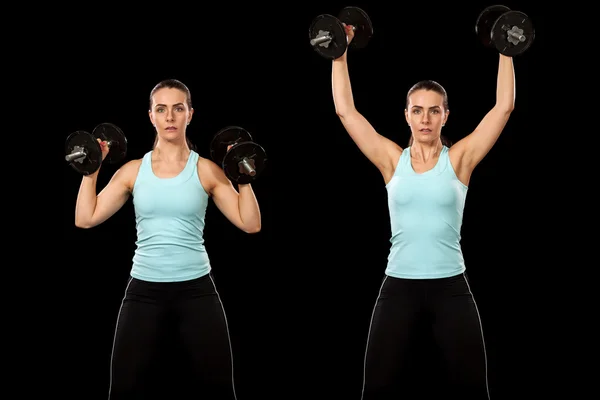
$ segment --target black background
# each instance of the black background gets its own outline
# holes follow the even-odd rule
[[[238,400],[254,398],[360,399],[363,359],[370,318],[386,265],[390,233],[386,193],[382,177],[352,142],[335,114],[331,93],[331,62],[319,57],[308,44],[308,27],[316,14],[336,14],[345,5],[357,5],[370,15],[375,33],[367,48],[349,54],[350,73],[356,105],[380,133],[405,146],[410,136],[403,112],[407,89],[421,79],[435,79],[447,89],[451,113],[443,133],[455,141],[469,133],[494,104],[498,62],[497,52],[480,46],[474,31],[475,19],[487,3],[453,4],[363,2],[354,4],[325,1],[274,5],[213,3],[193,10],[190,5],[168,3],[144,6],[136,15],[110,9],[76,10],[88,29],[78,28],[77,40],[68,44],[67,78],[56,86],[68,99],[68,117],[60,120],[64,137],[76,130],[91,130],[100,122],[113,122],[122,128],[128,139],[128,160],[142,157],[151,147],[155,136],[147,114],[150,89],[162,79],[177,78],[190,87],[195,114],[187,132],[201,156],[208,157],[211,136],[226,125],[242,125],[265,149],[269,158],[267,168],[253,186],[261,208],[264,227],[258,235],[248,235],[234,228],[211,203],[207,211],[205,237],[215,280],[227,314],[233,347]],[[517,386],[531,384],[531,347],[536,319],[532,316],[535,266],[530,263],[532,248],[527,239],[536,229],[529,207],[537,196],[521,166],[528,134],[535,123],[542,77],[539,73],[544,31],[542,9],[505,2],[509,7],[526,12],[534,21],[537,39],[526,53],[515,57],[517,105],[499,141],[473,174],[466,203],[462,240],[469,278],[480,311],[486,341],[492,399],[510,399]],[[103,224],[87,231],[74,227],[74,207],[81,177],[66,164],[64,168],[64,228],[70,256],[87,260],[64,267],[70,325],[62,334],[72,358],[66,390],[86,399],[107,398],[110,356],[116,318],[131,266],[136,237],[132,201]],[[426,350],[415,366],[415,380],[425,392],[436,387],[432,355]],[[161,383],[173,394],[181,385],[175,357],[164,356]],[[103,166],[98,182],[98,191],[106,184],[118,166]]]

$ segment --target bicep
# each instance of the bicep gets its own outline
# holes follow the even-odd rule
[[[470,169],[474,169],[490,151],[497,141],[501,133],[504,129],[510,116],[510,112],[504,110],[499,108],[492,108],[485,116],[478,125],[473,132],[461,140],[464,153],[462,158],[465,165]]]
[[[240,229],[243,229],[243,223],[239,208],[239,194],[231,182],[226,176],[223,170],[211,161],[207,161],[209,167],[204,170],[209,174],[206,179],[210,179],[209,185],[210,189],[209,191],[214,203],[223,215],[233,224]]]
[[[97,196],[96,206],[92,218],[92,224],[93,226],[101,224],[117,212],[127,201],[130,195],[130,188],[128,184],[128,171],[121,169],[115,173],[109,182]]]
[[[363,115],[358,112],[355,112],[339,117],[344,127],[361,152],[385,175],[388,171],[393,170],[394,161],[402,150],[402,148],[392,141],[377,132],[367,119]]]

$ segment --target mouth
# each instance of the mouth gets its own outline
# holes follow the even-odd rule
[[[418,130],[422,133],[423,133],[427,134],[432,132],[431,129],[425,128]]]
[[[164,129],[167,131],[175,131],[178,129],[174,126],[169,126]]]

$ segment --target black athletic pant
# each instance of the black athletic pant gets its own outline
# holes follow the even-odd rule
[[[409,387],[414,391],[410,378],[415,362],[411,352],[413,346],[417,343],[422,330],[419,326],[425,326],[434,340],[444,366],[443,372],[448,379],[444,382],[450,385],[441,392],[449,397],[464,400],[489,400],[487,384],[486,358],[483,338],[478,311],[465,275],[462,274],[454,277],[438,279],[402,279],[386,276],[382,285],[373,313],[368,339],[365,357],[364,383],[362,400],[419,399],[424,397],[410,397],[407,392]],[[429,379],[429,385],[440,385],[443,383]]]
[[[210,274],[194,280],[179,282],[147,282],[132,278],[128,283],[117,321],[111,364],[110,400],[135,399],[142,398],[149,380],[149,367],[155,359],[161,338],[166,337],[177,338],[183,351],[181,358],[191,367],[190,379],[186,381],[186,386],[191,388],[194,398],[217,400],[234,400],[232,357],[227,324],[223,308],[212,278]],[[162,365],[158,368],[168,369],[174,366]]]

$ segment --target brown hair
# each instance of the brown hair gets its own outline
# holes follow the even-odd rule
[[[448,110],[448,98],[446,90],[438,82],[431,80],[422,80],[413,85],[409,90],[406,97],[406,108],[408,108],[409,100],[410,96],[416,91],[420,90],[433,91],[439,94],[443,97],[443,106],[445,110]],[[452,146],[452,141],[443,135],[440,136],[442,144],[448,147]],[[407,145],[410,146],[413,144],[413,136],[412,134]]]
[[[151,91],[149,100],[150,104],[150,108],[152,108],[153,99],[153,95],[159,90],[163,88],[168,88],[177,89],[185,93],[186,97],[186,102],[189,109],[192,109],[191,93],[187,86],[180,81],[175,79],[167,79],[158,83]],[[188,147],[192,150],[196,150],[195,146],[186,135],[186,140]],[[158,139],[158,135],[156,134],[154,143],[152,148],[154,149],[157,143]]]

